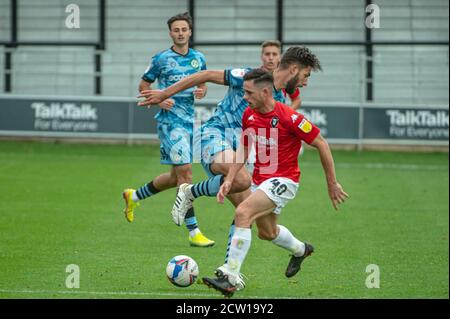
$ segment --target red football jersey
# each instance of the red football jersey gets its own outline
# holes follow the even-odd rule
[[[263,114],[253,110],[249,107],[244,111],[242,123],[243,125],[243,132],[241,141],[245,146],[256,147],[256,161],[254,166],[253,181],[256,185],[260,185],[264,181],[273,177],[284,177],[298,183],[300,178],[300,170],[298,164],[298,155],[302,144],[302,140],[309,144],[311,144],[320,132],[320,129],[310,122],[301,114],[284,104],[276,102],[275,109],[271,112]]]

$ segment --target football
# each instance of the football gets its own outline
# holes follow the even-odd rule
[[[170,282],[176,286],[181,287],[187,287],[193,284],[196,280],[199,274],[199,269],[197,264],[194,259],[188,256],[183,255],[179,255],[172,258],[167,265],[166,269],[166,273],[168,278]]]

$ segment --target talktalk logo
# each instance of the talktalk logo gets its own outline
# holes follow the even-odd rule
[[[327,124],[327,114],[317,109],[307,110],[309,111],[302,110],[301,112],[304,116],[306,118],[317,126],[326,126]]]
[[[31,104],[31,108],[35,110],[35,119],[51,119],[74,120],[97,120],[97,109],[92,107],[91,104],[84,104],[78,105],[74,103],[62,103],[56,102],[47,104],[43,102],[35,102]]]
[[[389,117],[391,125],[402,126],[411,126],[434,127],[449,127],[449,114],[445,111],[435,111],[423,110],[419,111],[409,110],[387,110],[386,113]]]

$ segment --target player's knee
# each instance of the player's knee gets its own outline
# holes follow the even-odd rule
[[[178,183],[177,177],[175,176],[172,177],[171,175],[168,181],[168,185],[172,187],[176,187]]]
[[[190,165],[185,165],[176,168],[176,174],[177,182],[180,183],[191,183],[192,181],[192,170]]]
[[[244,205],[240,205],[236,208],[235,215],[235,225],[238,227],[249,227],[251,223],[250,222],[250,212],[246,206]]]
[[[262,229],[258,229],[258,236],[260,239],[270,241],[274,240],[277,236],[277,232],[274,230]]]
[[[251,179],[249,175],[245,173],[240,172],[236,178],[233,183],[233,188],[235,192],[241,192],[246,190],[250,188],[251,184]]]
[[[169,184],[172,186],[176,186],[178,181],[176,172],[173,170],[171,170],[169,176]]]

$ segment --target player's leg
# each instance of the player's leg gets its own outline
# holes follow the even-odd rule
[[[254,220],[260,217],[271,213],[276,206],[262,191],[258,190],[253,193],[243,202],[237,207],[235,215],[235,230],[232,239],[227,263],[217,269],[217,278],[203,278],[204,283],[226,295],[231,295],[238,289],[243,288],[244,284],[240,274],[240,270],[248,252],[251,244],[251,229],[250,227]]]
[[[209,169],[212,173],[208,179],[198,183],[191,185],[186,189],[190,198],[194,200],[199,197],[204,196],[215,197],[219,191],[225,177],[228,173],[232,165],[236,160],[236,153],[232,150],[226,150],[217,154],[213,162],[209,165]],[[240,193],[248,189],[251,183],[251,178],[244,166],[237,174],[229,194]]]
[[[174,218],[174,222],[179,226],[183,223],[185,215],[192,205],[192,202],[197,198],[201,196],[206,196],[215,197],[219,191],[224,179],[236,157],[234,151],[227,149],[216,154],[222,158],[225,158],[230,162],[226,163],[213,161],[211,165],[203,163],[203,165],[209,177],[207,180],[194,184],[184,184],[180,185],[174,205],[172,209],[172,214]],[[244,167],[237,174],[230,193],[240,193],[248,189],[251,183],[251,179]]]
[[[175,125],[171,129],[170,136],[170,140],[172,144],[170,147],[170,157],[174,168],[178,186],[185,185],[192,183],[192,170],[193,152],[192,145],[193,133],[192,128],[180,127]],[[174,220],[179,226],[186,221],[186,226],[189,232],[189,241],[192,246],[207,247],[214,245],[214,241],[210,240],[203,235],[198,227],[197,221],[192,203],[188,204],[183,216],[171,214]]]
[[[251,195],[251,192],[250,188],[240,193],[231,194],[227,196],[228,200],[237,208],[241,203]],[[235,223],[234,218],[229,229],[227,247],[225,259],[224,263],[227,263],[229,255],[229,252],[231,244],[231,240],[234,234],[235,227]]]
[[[301,270],[301,264],[305,258],[311,255],[314,250],[313,246],[308,243],[300,242],[285,226],[276,224],[277,215],[273,213],[272,214],[258,218],[256,222],[258,229],[258,237],[261,239],[270,241],[276,245],[291,252],[291,258],[285,273],[287,277],[291,277]]]
[[[191,201],[191,205],[188,208],[186,213],[184,217],[184,221],[189,232],[189,241],[192,246],[207,247],[214,245],[215,242],[209,239],[203,235],[198,226],[198,223],[195,215],[194,208]],[[192,182],[192,164],[185,164],[181,165],[172,166],[176,176],[176,185],[189,184]]]
[[[251,195],[250,187],[251,183],[251,176],[245,168],[242,168],[239,172],[232,186],[230,193],[227,197],[230,202],[237,208],[241,203]],[[214,156],[214,159],[211,165],[204,165],[204,168],[209,176],[214,176],[218,175],[225,176],[227,175],[231,166],[230,162],[236,162],[236,154],[230,149],[220,152]],[[231,244],[231,240],[234,234],[235,226],[234,218],[229,229],[227,246],[227,250],[224,263],[227,263]],[[238,191],[243,189],[243,191]]]
[[[162,191],[177,186],[177,178],[174,170],[172,168],[169,173],[165,173],[160,175],[153,180],[136,189],[125,189],[122,194],[125,201],[125,206],[124,213],[127,221],[132,222],[134,219],[134,210],[139,206],[138,202],[157,194]],[[174,142],[170,138],[170,132],[172,131],[172,127],[170,124],[158,122],[157,127],[158,135],[160,142],[160,163],[164,165],[172,165],[171,152]]]
[[[241,203],[251,195],[250,184],[251,186],[251,176],[246,169],[242,168],[239,172],[237,178],[233,183],[232,189],[229,195],[227,195],[228,200],[237,208]],[[225,150],[227,151],[220,152],[214,159],[213,163],[210,165],[203,165],[209,176],[213,176],[218,175],[226,176],[230,168],[229,161],[236,161],[235,153],[230,150]],[[229,229],[228,237],[226,254],[225,258],[224,263],[227,263],[231,244],[231,240],[234,234],[235,228],[235,220],[233,219]],[[243,191],[239,192],[240,189],[244,189]]]
[[[173,169],[175,173],[177,181],[177,186],[178,186],[184,183],[191,183],[192,181],[192,164],[188,163],[187,164],[175,165],[174,164]]]
[[[143,200],[165,190],[173,188],[177,186],[177,175],[175,169],[172,167],[168,173],[164,173],[158,176],[148,183],[142,186],[136,190],[133,194],[133,200],[136,201]]]
[[[271,214],[261,217],[256,220],[256,223],[258,231],[258,236],[260,239],[270,241],[276,245],[285,249],[289,251],[294,255],[298,256],[302,256],[305,251],[305,244],[297,239],[292,234],[285,226],[277,224],[277,219],[278,215],[272,212]]]
[[[145,184],[137,189],[125,189],[123,192],[123,196],[126,205],[124,211],[125,216],[128,221],[131,222],[134,220],[134,212],[135,208],[139,206],[138,202],[152,196],[157,194],[160,192],[177,186],[177,178],[174,170],[172,168],[170,172],[161,174],[151,181]]]
[[[219,191],[225,177],[228,173],[232,165],[237,162],[236,154],[234,150],[237,148],[237,144],[241,136],[236,134],[234,130],[230,135],[225,127],[205,124],[201,130],[201,136],[197,137],[195,145],[196,149],[200,149],[201,159],[202,165],[208,176],[207,180],[195,184],[190,187],[191,198],[195,199],[201,196],[206,196],[215,197]],[[232,187],[229,193],[231,194],[243,192],[249,188],[251,184],[251,177],[243,167],[238,173],[234,180]]]
[[[283,178],[273,178],[261,184],[258,188],[262,191],[273,201],[276,206],[273,213],[261,217],[256,220],[258,231],[258,237],[264,240],[268,240],[278,246],[291,252],[291,258],[285,273],[287,277],[292,277],[300,270],[301,264],[305,258],[311,255],[314,250],[313,246],[307,243],[302,242],[294,236],[285,226],[277,224],[277,218],[283,208],[288,202],[294,198],[297,191],[298,185],[290,180]]]
[[[189,210],[194,200],[201,196],[216,196],[219,191],[221,185],[230,168],[232,163],[236,160],[235,152],[230,149],[218,153],[216,157],[222,159],[219,161],[214,160],[212,164],[207,164],[203,163],[204,168],[210,178],[204,181],[192,185],[186,184],[181,185],[177,193],[176,201],[172,210],[172,214],[174,216],[174,221],[181,220],[184,213],[189,214]],[[234,206],[236,207],[246,199],[251,193],[249,189],[252,179],[244,167],[238,172],[229,195],[227,197]],[[235,227],[234,228],[234,219],[229,230],[229,234],[227,246],[227,252],[225,262],[228,260],[228,253]]]

